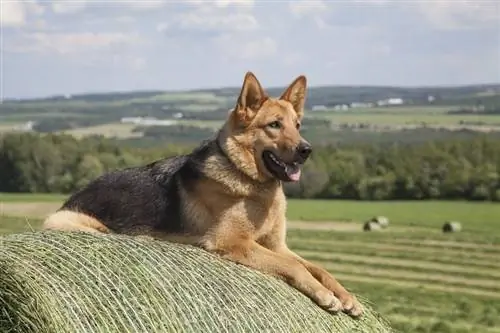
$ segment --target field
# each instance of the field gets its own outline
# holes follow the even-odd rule
[[[239,91],[238,87],[199,91],[186,91],[172,92],[160,91],[89,94],[70,96],[62,96],[32,100],[9,101],[0,105],[0,133],[15,131],[7,122],[19,125],[29,121],[34,122],[33,130],[39,132],[66,132],[78,137],[98,135],[137,142],[144,139],[147,145],[152,140],[162,137],[173,143],[186,143],[190,137],[197,138],[203,130],[216,128],[223,122],[228,110],[235,105]],[[408,88],[384,87],[309,87],[305,114],[308,118],[328,120],[332,126],[322,126],[318,128],[325,138],[329,134],[345,137],[347,141],[360,141],[357,135],[346,136],[342,131],[350,127],[358,132],[379,134],[386,133],[406,138],[409,130],[417,130],[423,128],[445,130],[457,138],[457,131],[464,130],[476,133],[493,132],[496,136],[500,131],[500,85],[489,86]],[[159,120],[180,120],[178,124],[173,126],[165,127],[143,136],[141,132],[133,129],[137,126],[119,123],[122,117],[153,117]],[[400,96],[403,104],[389,106],[359,107],[365,105],[374,105],[390,97]],[[200,133],[192,135],[176,125],[191,125],[199,128]],[[281,88],[270,88],[269,92],[273,97],[281,93]],[[428,96],[439,96],[434,102],[429,102]],[[353,106],[345,110],[340,106]],[[335,136],[330,142],[338,141]],[[463,113],[457,114],[458,109]]]
[[[308,115],[315,118],[329,119],[336,124],[353,124],[364,123],[378,125],[422,125],[423,122],[427,125],[454,126],[464,124],[480,124],[486,126],[496,126],[500,127],[500,115],[448,114],[441,112],[434,113],[426,110],[426,108],[410,108],[410,110],[405,110],[405,108],[396,108],[398,109],[381,111],[373,110],[355,110],[339,112],[334,111],[315,113],[312,112]]]
[[[500,204],[454,202],[371,202],[290,200],[288,241],[291,248],[307,258],[324,266],[350,289],[366,298],[402,332],[500,332],[500,252]],[[12,195],[2,194],[0,198],[0,233],[36,230],[42,217],[55,209],[64,197],[59,195]],[[384,215],[390,219],[389,229],[376,232],[362,232],[362,221],[376,215]],[[442,234],[440,227],[445,220],[460,220],[463,225],[463,231],[455,234]]]

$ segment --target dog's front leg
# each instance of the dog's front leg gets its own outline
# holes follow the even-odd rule
[[[282,254],[274,252],[264,247],[253,241],[249,241],[245,243],[212,250],[224,258],[241,264],[274,276],[283,280],[306,295],[320,306],[330,312],[337,312],[342,310],[342,304],[335,296],[333,292],[320,283],[305,267],[292,257]]]
[[[323,268],[308,261],[289,249],[287,246],[281,246],[275,251],[278,253],[295,259],[299,262],[323,285],[333,292],[337,298],[339,298],[342,303],[344,312],[345,312],[354,317],[359,317],[362,313],[362,305],[357,301],[356,297],[348,292],[330,273]]]

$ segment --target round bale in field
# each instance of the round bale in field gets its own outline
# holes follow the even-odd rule
[[[387,217],[383,216],[376,216],[371,219],[371,221],[377,223],[383,228],[387,228],[389,225],[389,219]]]
[[[45,231],[41,232],[14,234],[0,237],[0,332],[72,333],[177,332],[312,332],[316,333],[329,332],[392,332],[390,326],[361,299],[365,312],[359,319],[354,319],[343,313],[331,314],[322,309],[301,293],[281,280],[223,259],[193,246],[114,235],[94,235],[87,233]]]
[[[373,221],[367,221],[363,226],[363,230],[366,231],[376,231],[381,229],[382,227],[381,225]]]
[[[448,221],[443,225],[442,230],[444,233],[455,232],[460,232],[462,228],[461,223],[456,221]]]

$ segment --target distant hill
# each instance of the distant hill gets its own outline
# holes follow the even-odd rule
[[[433,103],[439,105],[469,105],[484,102],[498,103],[500,99],[500,84],[484,84],[480,85],[429,87],[404,87],[382,86],[320,86],[310,87],[308,91],[307,107],[311,108],[316,105],[324,105],[328,107],[340,104],[361,103],[372,103],[391,98],[399,98],[410,104],[419,105]],[[239,87],[225,87],[225,88],[178,91],[139,91],[103,93],[79,94],[67,96],[54,96],[42,98],[12,101],[4,101],[9,104],[26,103],[51,103],[68,101],[92,104],[97,103],[122,103],[126,104],[155,103],[169,103],[181,99],[185,102],[192,98],[192,102],[199,102],[201,98],[204,103],[211,100],[223,107],[234,104],[240,89]],[[274,87],[266,90],[273,96],[279,96],[285,87]]]

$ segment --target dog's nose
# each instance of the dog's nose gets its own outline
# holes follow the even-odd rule
[[[309,157],[312,151],[312,146],[307,141],[303,140],[302,140],[298,146],[297,148],[297,152],[300,158],[304,161]]]

